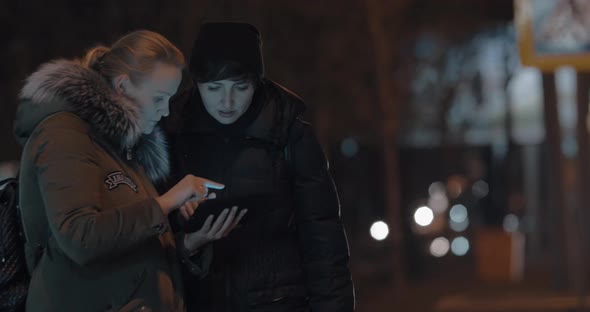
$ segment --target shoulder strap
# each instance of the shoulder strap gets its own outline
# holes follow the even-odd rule
[[[9,178],[5,178],[7,179],[0,180],[0,188],[1,190],[4,186],[5,185],[12,182],[17,182],[18,180],[18,178],[15,178],[11,177]]]

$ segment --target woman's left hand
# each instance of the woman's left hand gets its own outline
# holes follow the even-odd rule
[[[214,216],[210,215],[206,220],[202,228],[195,232],[186,234],[184,238],[184,247],[192,254],[199,248],[208,243],[222,238],[228,235],[238,224],[247,211],[247,209],[243,209],[238,214],[238,207],[236,205],[230,209],[226,209],[218,216],[217,220],[213,221]],[[194,207],[189,215],[190,216],[194,210]],[[188,209],[192,208],[191,204],[191,207],[185,208]]]

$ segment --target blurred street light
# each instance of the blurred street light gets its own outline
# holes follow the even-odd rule
[[[389,233],[389,229],[387,224],[382,221],[378,221],[373,223],[370,229],[370,233],[373,238],[378,241],[383,240],[387,237]]]
[[[430,247],[430,254],[436,257],[441,257],[447,254],[449,250],[450,245],[448,240],[446,238],[442,237],[438,237],[431,242]]]
[[[425,206],[422,206],[415,211],[414,215],[414,219],[417,224],[421,226],[427,226],[431,224],[434,218],[433,210]]]

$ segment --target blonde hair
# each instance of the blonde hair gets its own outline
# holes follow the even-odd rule
[[[97,46],[89,50],[83,58],[82,63],[89,68],[94,69],[109,80],[122,74],[127,74],[133,83],[139,82],[142,78],[151,73],[158,62],[179,67],[184,69],[185,63],[184,56],[180,50],[161,35],[155,32],[144,30],[139,30],[128,34],[116,41],[111,47]]]

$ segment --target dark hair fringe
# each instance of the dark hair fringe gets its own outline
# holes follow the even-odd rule
[[[249,72],[239,63],[231,61],[208,61],[203,68],[196,68],[191,74],[194,80],[200,83],[229,79],[234,80],[246,80],[252,82],[256,87],[262,79],[262,77],[255,73]]]

